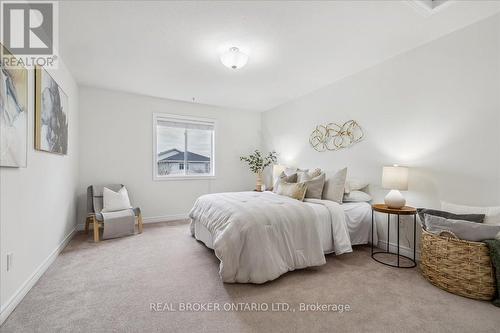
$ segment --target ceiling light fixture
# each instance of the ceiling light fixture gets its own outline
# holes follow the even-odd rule
[[[239,48],[235,47],[231,47],[231,48],[222,54],[220,58],[222,64],[229,68],[234,69],[239,69],[243,67],[247,64],[248,60],[248,55],[247,55],[239,50]]]

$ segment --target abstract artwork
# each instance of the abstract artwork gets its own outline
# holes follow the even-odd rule
[[[311,134],[309,141],[312,147],[316,150],[320,152],[328,150],[331,151],[347,148],[360,141],[365,137],[362,129],[357,122],[353,120],[350,120],[341,125],[334,123],[330,123],[326,125],[318,125]]]
[[[27,161],[27,123],[28,119],[27,115],[28,109],[28,73],[27,69],[21,67],[17,68],[7,68],[1,65],[0,76],[0,166],[5,167],[26,167]],[[0,44],[2,48],[2,58],[7,57],[14,57]]]
[[[43,69],[37,68],[35,72],[35,148],[40,150],[58,154],[66,155],[68,147],[68,97],[54,79]]]

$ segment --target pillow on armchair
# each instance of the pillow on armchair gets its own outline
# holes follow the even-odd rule
[[[104,186],[103,191],[103,208],[101,212],[111,212],[123,210],[132,208],[130,202],[127,189],[123,186],[118,192],[113,191]]]

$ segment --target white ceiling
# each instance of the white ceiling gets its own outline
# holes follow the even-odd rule
[[[207,104],[260,111],[272,108],[408,50],[484,18],[500,11],[500,1],[455,1],[428,18],[405,1],[395,1],[363,1],[285,2],[281,1],[243,2],[223,1],[217,2],[103,1],[61,2],[60,7],[60,48],[64,61],[81,84],[179,100],[190,101]],[[227,69],[219,61],[220,52],[234,45],[250,55],[249,65],[238,71]]]

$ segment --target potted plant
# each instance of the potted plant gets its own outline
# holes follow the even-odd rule
[[[265,168],[271,164],[276,163],[277,159],[276,152],[269,152],[267,156],[263,156],[260,150],[256,150],[251,155],[245,156],[240,157],[240,160],[247,163],[251,171],[257,175],[256,184],[256,190],[261,192],[263,183],[262,174]]]

